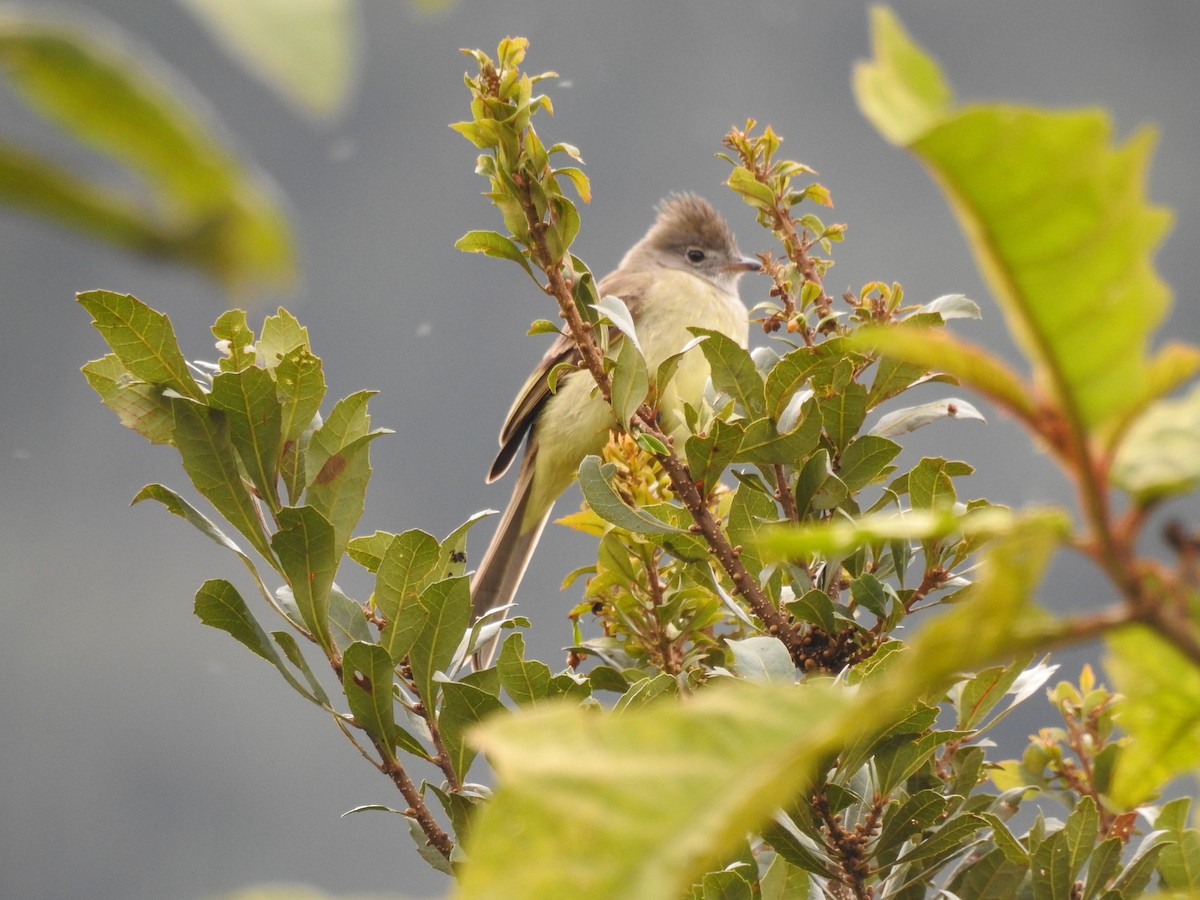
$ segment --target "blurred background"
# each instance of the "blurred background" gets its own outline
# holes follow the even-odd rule
[[[387,782],[356,755],[326,718],[299,700],[261,660],[192,617],[192,593],[206,577],[244,578],[239,563],[156,506],[127,507],[140,485],[154,481],[191,490],[172,450],[149,445],[103,409],[77,369],[105,349],[72,295],[96,287],[132,293],[170,315],[188,358],[213,358],[210,324],[229,305],[249,308],[252,324],[283,303],[308,327],[334,398],[374,388],[373,423],[397,432],[373,445],[374,478],[359,533],[420,527],[441,537],[478,509],[503,507],[510,486],[482,484],[505,409],[548,339],[524,337],[529,321],[553,313],[516,267],[452,249],[462,232],[501,226],[473,172],[475,149],[446,126],[468,116],[462,47],[494,48],[509,33],[531,39],[528,71],[558,70],[562,79],[545,83],[557,113],[538,126],[543,138],[581,147],[594,192],[575,251],[602,275],[653,220],[653,203],[671,191],[696,190],[725,211],[747,253],[768,247],[750,212],[722,184],[728,165],[713,157],[727,128],[753,117],[784,135],[786,154],[817,168],[837,207],[822,218],[850,224],[828,285],[839,290],[875,279],[901,282],[913,302],[962,291],[984,305],[983,323],[955,323],[963,335],[1014,355],[943,200],[917,164],[882,141],[859,115],[848,86],[853,61],[868,54],[867,4],[772,0],[585,3],[580,0],[328,3],[348,20],[346,91],[307,115],[230,59],[225,46],[183,2],[97,0],[76,5],[94,34],[119,33],[141,59],[150,48],[243,163],[269,174],[295,232],[296,286],[230,293],[193,267],[142,258],[36,217],[0,208],[0,765],[0,897],[22,900],[200,898],[270,881],[304,882],[332,894],[438,897],[447,885],[418,859],[401,819],[374,812],[338,818],[357,804],[398,802]],[[982,1],[916,0],[894,4],[909,30],[941,63],[961,98],[1109,107],[1119,136],[1149,122],[1161,129],[1149,195],[1177,212],[1175,231],[1159,255],[1160,271],[1178,292],[1168,331],[1200,339],[1200,308],[1189,285],[1200,284],[1199,61],[1200,6],[1191,0]],[[980,404],[990,422],[938,423],[907,438],[910,463],[926,450],[977,465],[963,492],[1014,505],[1069,500],[1056,473],[1012,425]],[[561,669],[575,593],[559,594],[562,575],[591,560],[592,541],[551,527],[524,585],[521,611],[534,619],[530,653]],[[89,178],[134,190],[128,175],[33,115],[7,87],[0,89],[2,135]],[[1052,574],[1047,604],[1080,609],[1108,601],[1105,584],[1077,561],[1064,559]],[[1009,727],[1013,755],[1049,712],[1036,697]],[[1070,678],[1095,647],[1060,656]],[[744,279],[747,304],[763,299],[765,281]],[[343,572],[343,586],[365,598],[369,582]],[[480,554],[491,524],[482,524],[470,545]],[[68,8],[33,2],[22,9],[47,14]],[[1166,514],[1197,517],[1177,504]],[[929,399],[954,390],[934,384]]]

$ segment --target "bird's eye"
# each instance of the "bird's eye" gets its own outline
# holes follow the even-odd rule
[[[701,249],[693,247],[686,250],[686,256],[689,261],[694,264],[698,264],[704,261],[706,257],[705,252]]]

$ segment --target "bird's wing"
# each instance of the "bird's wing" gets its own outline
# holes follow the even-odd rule
[[[562,363],[579,365],[580,355],[573,340],[565,333],[555,340],[522,387],[508,413],[499,434],[500,449],[489,471],[487,482],[495,481],[507,471],[515,458],[541,407],[551,395],[547,378],[553,368]],[[618,270],[602,278],[596,287],[600,296],[616,295],[626,303],[635,322],[643,293],[644,273],[630,274]],[[616,347],[621,337],[619,332],[613,331],[610,337],[610,346]]]

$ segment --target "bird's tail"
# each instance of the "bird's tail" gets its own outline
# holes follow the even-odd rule
[[[552,505],[547,507],[535,521],[527,522],[536,453],[527,453],[523,460],[512,495],[473,579],[471,589],[473,618],[477,620],[491,609],[508,606],[512,602],[539,539],[551,513]],[[499,640],[498,635],[479,646],[474,655],[475,668],[480,669],[490,663]]]

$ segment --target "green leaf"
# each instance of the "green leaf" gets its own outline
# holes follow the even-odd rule
[[[370,478],[369,445],[374,439],[391,432],[385,429],[370,432],[370,419],[366,409],[368,400],[376,392],[360,391],[338,402],[325,423],[313,433],[307,448],[306,459],[307,502],[321,512],[334,527],[339,555],[363,512],[367,484]]]
[[[780,856],[776,856],[771,862],[761,880],[761,900],[809,900],[810,878],[807,872]]]
[[[559,334],[563,333],[560,327],[550,320],[544,319],[538,319],[531,323],[530,327],[527,331],[527,335],[548,334],[548,333]]]
[[[1200,670],[1170,644],[1143,627],[1129,627],[1108,635],[1105,668],[1112,679],[1114,690],[1125,697],[1120,716],[1121,727],[1132,739],[1124,748],[1117,763],[1110,795],[1119,808],[1132,809],[1158,793],[1177,775],[1196,770],[1200,754]]]
[[[732,669],[736,675],[749,681],[764,684],[790,684],[796,681],[796,667],[787,648],[779,638],[766,636],[754,636],[740,640],[731,639],[726,642],[733,655]]]
[[[1170,224],[1168,212],[1145,202],[1145,179],[1154,134],[1145,128],[1123,145],[1113,146],[1111,121],[1102,111],[1057,112],[1007,105],[955,107],[935,63],[914,44],[890,12],[878,7],[871,16],[876,59],[856,67],[855,88],[862,111],[888,139],[913,151],[927,166],[946,193],[1013,334],[1033,366],[1036,383],[1066,415],[1072,429],[1095,432],[1113,424],[1143,403],[1153,386],[1154,363],[1147,357],[1149,339],[1168,311],[1168,291],[1153,269],[1152,256]]]
[[[697,327],[689,327],[689,333],[708,338],[699,346],[710,366],[713,386],[732,397],[749,418],[759,418],[766,413],[766,405],[764,381],[747,350],[721,332]]]
[[[147,500],[155,500],[162,504],[171,513],[184,519],[216,543],[236,554],[246,567],[265,595],[267,591],[253,561],[241,548],[210,520],[174,491],[160,484],[148,484],[142,488],[132,500],[131,505]]]
[[[621,423],[628,423],[645,400],[649,389],[649,378],[645,360],[633,340],[621,340],[611,378],[611,395],[614,414]]]
[[[277,667],[286,677],[290,676],[270,640],[250,611],[243,598],[231,583],[222,579],[210,579],[204,583],[195,595],[194,612],[203,624],[226,632],[254,653]]]
[[[219,360],[221,371],[239,371],[255,363],[254,333],[248,325],[245,311],[240,309],[229,309],[219,316],[210,330],[218,342],[218,347],[224,356]]]
[[[236,589],[231,583],[222,579],[212,579],[205,582],[195,595],[194,612],[203,624],[225,632],[237,640],[254,653],[276,667],[290,686],[307,699],[320,705],[325,699],[302,686],[288,668]]]
[[[1173,890],[1200,890],[1200,831],[1188,829],[1176,833],[1177,841],[1166,845],[1162,850],[1158,863],[1158,870],[1162,877],[1164,887]]]
[[[104,338],[125,369],[138,379],[153,385],[170,388],[185,397],[202,402],[205,397],[191,374],[180,350],[170,321],[167,316],[149,307],[131,295],[98,290],[77,294],[77,301],[93,316],[93,324]]]
[[[551,695],[551,684],[552,674],[548,666],[538,660],[525,660],[524,655],[524,637],[520,632],[514,632],[504,642],[497,664],[501,683],[511,699],[520,706],[529,706],[545,699]]]
[[[1071,900],[1076,876],[1095,844],[1099,820],[1095,805],[1091,798],[1085,796],[1079,801],[1064,827],[1052,834],[1035,849],[1031,856],[1032,890],[1034,900]]]
[[[385,650],[377,645],[355,641],[347,647],[342,660],[342,683],[349,708],[357,725],[370,735],[376,746],[388,761],[395,762],[395,731],[393,685],[393,663]]]
[[[809,348],[799,348],[786,354],[768,372],[765,385],[767,412],[770,417],[777,421],[796,393],[808,383],[810,375],[817,369],[824,365],[824,360]]]
[[[334,643],[342,652],[352,642],[377,643],[366,618],[366,611],[362,605],[342,592],[335,584],[330,590],[329,620]]]
[[[407,655],[424,624],[424,618],[417,600],[436,572],[439,550],[439,544],[430,534],[414,529],[393,537],[387,544],[378,563],[374,602],[386,623],[381,634],[380,641],[395,664]]]
[[[940,458],[923,458],[908,476],[908,491],[914,510],[921,509],[925,510],[948,509],[956,502],[957,497],[947,460]]]
[[[872,434],[856,437],[843,450],[839,461],[838,475],[851,491],[856,493],[865,487],[883,479],[893,469],[888,465],[900,453],[901,447],[894,442],[883,437]]]
[[[275,382],[266,370],[250,366],[237,372],[221,372],[214,377],[209,402],[211,406],[224,412],[230,423],[232,440],[244,466],[259,494],[273,510],[279,507],[277,479],[282,442],[281,407],[276,396]]]
[[[885,437],[892,437],[907,433],[943,418],[986,420],[973,405],[963,399],[951,398],[896,410],[885,415],[870,429],[870,434]]]
[[[741,446],[742,429],[736,424],[716,418],[705,435],[693,435],[687,438],[684,446],[687,463],[692,480],[702,485],[702,493],[706,494],[716,487],[725,471],[732,462]]]
[[[1193,491],[1200,482],[1200,385],[1195,385],[1185,397],[1158,401],[1140,414],[1122,441],[1114,460],[1111,475],[1113,483],[1134,495],[1141,504],[1160,497]]]
[[[123,425],[139,433],[153,444],[170,444],[173,440],[174,421],[169,403],[162,395],[163,388],[134,379],[115,354],[110,353],[99,359],[88,362],[81,370],[89,384],[98,394],[102,403],[117,415]]]
[[[389,532],[377,531],[371,535],[352,538],[347,545],[347,554],[356,562],[373,574],[378,572],[381,563],[388,546],[397,535]]]
[[[1007,665],[990,667],[981,671],[962,684],[954,697],[957,716],[956,729],[967,730],[975,728],[982,724],[984,719],[1009,690],[1024,670],[1027,660],[1019,659]]]
[[[291,350],[302,348],[311,351],[311,344],[307,330],[285,307],[278,307],[275,314],[265,317],[260,335],[255,345],[257,359],[268,369],[275,369]]]
[[[31,172],[58,200],[39,202],[37,209],[71,225],[96,226],[96,234],[125,246],[169,256],[193,264],[232,288],[254,281],[280,286],[292,280],[292,239],[271,187],[253,168],[240,164],[215,136],[216,128],[202,118],[180,76],[146,46],[111,39],[114,30],[85,21],[78,25],[58,16],[21,11],[8,13],[0,27],[0,60],[12,89],[36,110],[85,145],[104,154],[144,183],[150,199],[137,192],[120,193],[84,183],[82,196],[61,202],[74,185],[44,166]],[[18,186],[14,200],[29,207],[29,184]]]
[[[803,404],[798,425],[792,431],[780,432],[770,419],[759,419],[746,425],[736,461],[764,465],[771,465],[776,463],[793,464],[812,453],[820,440],[822,423],[815,399],[811,398]]]
[[[188,400],[175,398],[170,401],[174,417],[174,444],[180,454],[182,463],[194,486],[240,534],[246,537],[257,552],[273,564],[274,558],[269,546],[259,508],[242,480],[227,417],[218,411]]]
[[[510,239],[494,231],[470,231],[458,240],[454,246],[462,252],[480,253],[495,258],[507,259],[519,263],[532,278],[534,274],[531,264],[517,245]]]
[[[280,358],[274,369],[278,399],[282,406],[282,428],[285,440],[292,445],[310,428],[324,398],[326,390],[321,361],[307,347],[298,346],[290,349]]]
[[[256,0],[251,4],[234,0],[185,0],[185,4],[226,48],[231,57],[297,109],[316,119],[330,119],[343,109],[354,86],[359,48],[357,12],[352,0]]]
[[[437,720],[443,741],[453,769],[461,782],[465,779],[476,752],[465,740],[466,732],[484,718],[504,708],[497,696],[473,686],[460,682],[448,682],[441,685],[443,699]]]
[[[975,900],[1008,900],[1019,896],[1028,871],[1028,866],[1009,861],[1000,850],[993,848],[957,871],[947,887],[955,896]]]
[[[836,449],[840,449],[845,447],[857,434],[865,418],[867,407],[867,390],[865,386],[855,383],[850,383],[842,390],[829,397],[818,400],[818,406],[825,432]]]
[[[329,621],[330,594],[340,555],[335,547],[333,526],[312,506],[282,507],[277,516],[279,530],[271,537],[271,546],[278,558],[282,570],[288,581],[304,624],[328,656],[336,650],[332,640]]]
[[[464,576],[435,581],[423,590],[416,601],[423,614],[423,624],[408,653],[413,673],[413,681],[428,709],[435,706],[435,674],[448,668],[470,622],[471,612],[469,580]]]
[[[903,844],[921,833],[930,829],[943,818],[950,800],[930,788],[914,793],[893,809],[888,810],[876,844],[876,852],[885,858],[898,851]]]
[[[467,557],[466,548],[468,533],[477,523],[494,514],[494,510],[483,510],[472,515],[441,541],[434,577],[438,579],[449,578],[464,575],[467,569]]]
[[[581,462],[579,470],[579,484],[585,499],[593,511],[608,522],[633,533],[656,534],[686,534],[687,532],[626,504],[608,482],[616,468],[611,464],[601,465],[600,458],[590,454]]]

